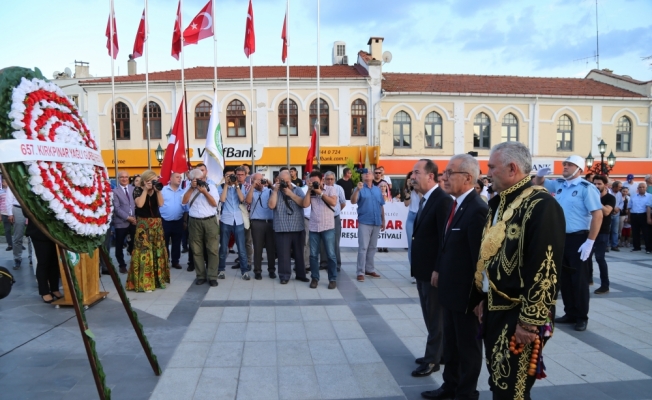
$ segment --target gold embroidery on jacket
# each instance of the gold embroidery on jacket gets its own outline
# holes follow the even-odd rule
[[[514,400],[523,400],[524,398],[526,387],[527,371],[529,367],[529,362],[532,349],[532,344],[525,345],[525,347],[523,352],[519,355],[518,364],[518,370],[515,385]]]
[[[508,388],[508,384],[505,382],[500,383],[501,380],[510,376],[511,372],[511,368],[509,362],[510,355],[509,346],[509,340],[507,337],[507,333],[508,325],[505,326],[493,347],[492,351],[491,370],[491,378],[496,386],[504,391]]]
[[[556,292],[555,287],[557,283],[557,272],[553,257],[552,246],[548,245],[548,249],[546,253],[546,258],[542,263],[534,278],[534,284],[528,292],[527,300],[521,295],[521,300],[524,305],[522,308],[522,314],[520,318],[525,323],[537,325],[543,325],[549,310],[552,305],[556,304],[556,300],[551,296]]]

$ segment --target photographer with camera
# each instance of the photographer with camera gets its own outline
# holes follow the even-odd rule
[[[275,280],[276,276],[275,258],[276,260],[276,250],[273,225],[273,210],[270,209],[268,203],[272,191],[268,187],[268,181],[262,177],[262,174],[256,173],[251,177],[252,188],[247,193],[245,201],[251,208],[250,213],[251,222],[250,231],[252,236],[254,256],[254,274],[256,280],[262,280],[262,256],[263,248],[266,249],[269,277]]]
[[[282,170],[279,175],[279,183],[274,185],[268,203],[269,208],[273,210],[273,223],[276,239],[276,250],[278,257],[278,272],[281,284],[287,284],[292,274],[290,259],[291,250],[294,252],[295,261],[296,279],[303,282],[310,281],[306,278],[305,263],[303,253],[304,233],[303,200],[305,195],[302,190],[291,182],[289,170]]]
[[[232,170],[225,173],[225,182],[218,187],[218,191],[222,205],[220,220],[220,231],[221,237],[219,253],[219,262],[218,279],[225,279],[226,260],[229,237],[233,232],[238,250],[238,255],[241,273],[241,279],[245,280],[249,280],[246,245],[245,222],[243,212],[239,207],[245,201],[246,191]],[[244,169],[239,167],[234,171],[244,174]]]
[[[320,244],[324,244],[328,259],[328,276],[329,282],[328,289],[336,289],[337,267],[334,242],[335,241],[334,208],[338,201],[338,194],[336,190],[333,186],[324,186],[322,183],[322,173],[317,170],[313,170],[310,174],[307,184],[309,191],[308,195],[303,198],[303,208],[311,208],[309,227],[310,249],[310,259],[311,279],[310,288],[317,288],[319,279],[319,266]]]
[[[159,207],[165,204],[162,194],[163,185],[155,179],[156,175],[153,171],[147,170],[141,176],[140,186],[134,188],[133,195],[135,206],[136,226],[133,249],[130,266],[125,284],[125,289],[140,292],[150,292],[158,288],[165,288],[170,282],[170,278],[167,249],[165,243],[163,226]]]
[[[196,275],[196,285],[202,285],[208,280],[211,287],[218,286],[217,277],[218,255],[218,226],[216,217],[217,213],[217,202],[215,191],[210,191],[210,185],[206,180],[205,165],[202,170],[199,166],[189,173],[190,186],[183,197],[182,205],[187,205],[189,218],[188,219],[189,243]],[[205,260],[205,252],[208,260]]]

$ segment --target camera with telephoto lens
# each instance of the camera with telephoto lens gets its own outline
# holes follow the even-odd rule
[[[163,184],[157,180],[152,180],[151,182],[153,187],[158,191],[162,191],[163,187]]]
[[[206,181],[201,180],[197,179],[196,181],[198,189],[200,187],[205,187],[210,193],[210,187],[207,183]]]
[[[262,185],[266,185],[268,184],[268,180],[263,178],[263,180],[262,178],[260,182]]]
[[[281,189],[285,189],[289,187],[287,182],[283,180],[280,180],[279,183],[279,188]]]
[[[235,183],[237,180],[236,176],[235,175],[231,175],[229,176],[229,180],[231,183]]]

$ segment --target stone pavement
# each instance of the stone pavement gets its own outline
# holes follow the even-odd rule
[[[171,286],[151,293],[128,293],[164,372],[160,377],[154,376],[108,276],[102,278],[102,285],[111,293],[109,298],[88,309],[87,316],[114,399],[395,399],[418,399],[421,391],[438,387],[442,381],[441,371],[426,378],[413,378],[414,358],[423,355],[426,332],[418,303],[416,288],[411,284],[405,250],[395,250],[375,255],[381,278],[355,282],[355,249],[343,249],[343,265],[336,290],[327,290],[325,273],[318,289],[308,289],[308,284],[292,280],[286,286],[264,275],[263,280],[241,281],[238,270],[230,270],[234,256],[230,254],[226,280],[220,280],[217,288],[193,285],[194,273],[172,269]],[[607,253],[611,278],[611,293],[601,296],[591,295],[590,321],[586,332],[575,332],[570,326],[560,326],[545,349],[548,378],[537,382],[532,396],[537,399],[652,399],[652,256],[624,251]],[[57,309],[40,301],[35,281],[25,259],[23,269],[16,272],[17,283],[9,297],[0,301],[0,399],[89,399],[98,398],[73,311],[69,308]],[[482,399],[491,399],[485,367],[478,383]],[[11,252],[0,249],[0,265],[12,267]],[[595,282],[599,284],[597,264]]]

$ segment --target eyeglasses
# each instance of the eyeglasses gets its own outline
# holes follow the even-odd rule
[[[374,174],[381,174],[381,172],[374,172]]]
[[[465,174],[469,175],[469,173],[467,172],[459,171],[445,170],[444,172],[443,170],[443,175],[447,178],[448,178],[452,175],[457,174]]]

